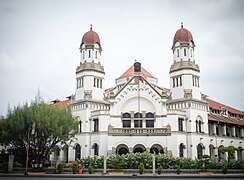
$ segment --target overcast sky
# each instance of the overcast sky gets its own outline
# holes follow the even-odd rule
[[[115,85],[115,79],[125,72],[136,60],[141,62],[142,66],[154,76],[158,78],[160,86],[169,88],[169,69],[172,62],[172,43],[175,32],[180,28],[180,23],[184,22],[184,27],[192,33],[195,44],[195,53],[196,63],[200,66],[201,74],[200,80],[201,91],[212,99],[244,111],[244,38],[243,34],[244,28],[244,1],[240,0],[160,0],[43,0],[0,0],[0,109],[0,114],[6,115],[8,104],[12,107],[34,99],[39,87],[42,96],[49,101],[58,98],[62,100],[71,94],[75,93],[75,71],[80,61],[79,47],[83,34],[89,30],[91,23],[94,29],[99,35],[103,50],[101,58],[101,62],[105,69],[106,77],[105,87],[109,88]]]

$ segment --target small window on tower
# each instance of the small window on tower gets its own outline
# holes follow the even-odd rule
[[[184,49],[184,56],[186,56],[186,49]]]
[[[83,60],[85,57],[85,51],[83,51]]]
[[[190,55],[192,58],[192,48],[190,51]]]
[[[177,57],[179,57],[179,49],[177,49]]]
[[[91,55],[91,50],[89,50],[88,53],[89,53],[88,56],[90,59]]]
[[[97,60],[97,51],[95,51],[95,57]]]

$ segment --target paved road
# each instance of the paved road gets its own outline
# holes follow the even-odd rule
[[[0,174],[0,180],[4,179],[9,180],[35,180],[41,180],[45,179],[56,180],[73,180],[78,178],[84,180],[88,180],[109,179],[113,180],[116,179],[127,180],[132,179],[145,180],[152,179],[175,180],[179,179],[186,180],[192,179],[190,180],[215,180],[226,179],[230,180],[234,179],[244,179],[244,174],[242,175],[227,175],[209,176],[189,175],[190,176],[184,175],[179,175],[177,176],[173,175],[169,175],[155,176],[151,175],[145,176],[147,175],[142,176],[138,175],[139,176],[131,176],[133,175],[127,176],[90,176],[70,175],[66,175],[62,176],[54,175],[32,176],[32,175],[27,176],[21,175],[6,175]]]

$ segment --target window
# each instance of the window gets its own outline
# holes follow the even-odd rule
[[[154,120],[146,120],[146,127],[149,128],[154,128]]]
[[[198,121],[196,121],[196,132],[198,132]]]
[[[81,134],[82,130],[82,121],[80,119],[79,124],[79,131]]]
[[[130,128],[131,126],[131,117],[130,113],[126,113],[128,112],[124,113],[123,112],[122,119],[122,124],[123,128]]]
[[[94,155],[97,156],[99,155],[98,151],[99,152],[98,144],[96,142],[93,146],[94,151]]]
[[[179,57],[179,49],[177,49],[177,57]]]
[[[172,78],[173,82],[173,87],[175,87],[175,80],[176,79]]]
[[[90,59],[91,55],[91,50],[89,50],[88,53],[89,53],[88,56]]]
[[[182,86],[182,77],[180,75],[179,79],[179,83],[181,84],[178,85]]]
[[[200,144],[198,144],[197,149],[197,158],[200,159],[202,158],[203,154],[203,146]]]
[[[92,120],[94,121],[94,132],[98,132],[99,130],[99,120],[97,119]]]
[[[182,142],[179,147],[179,157],[184,157],[184,152],[185,146]]]
[[[202,130],[202,122],[200,121],[198,123],[199,127],[199,131],[201,134]]]
[[[134,127],[137,128],[142,128],[142,120],[134,120]]]
[[[131,115],[129,113],[125,113],[121,116],[124,118],[131,118]]]
[[[102,79],[100,79],[100,88],[102,88]]]
[[[186,56],[186,49],[184,47],[184,56]]]
[[[183,131],[183,123],[184,119],[183,118],[179,118],[178,121],[178,131]]]
[[[192,58],[192,49],[190,49],[190,55]]]
[[[149,128],[154,128],[154,114],[150,112],[146,114],[146,127]]]
[[[81,147],[78,143],[75,147],[75,160],[79,160],[81,157]]]
[[[96,87],[96,78],[94,78],[94,87]]]
[[[85,52],[83,50],[83,60],[85,57]]]
[[[95,57],[97,60],[97,51],[95,51]]]
[[[123,122],[123,128],[130,128],[131,126],[131,120],[125,120],[121,121]]]

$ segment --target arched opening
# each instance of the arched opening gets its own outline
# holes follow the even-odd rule
[[[131,114],[127,113],[123,113],[122,118],[122,127],[125,128],[130,128],[131,126]]]
[[[184,144],[182,142],[179,147],[179,157],[184,157],[184,149],[186,148]]]
[[[128,146],[125,145],[125,144],[122,144],[118,145],[116,149],[116,153],[120,155],[124,154],[128,154],[129,153],[129,149]]]
[[[94,143],[92,147],[93,150],[94,148],[94,155],[97,156],[99,155],[99,147],[97,143]]]
[[[153,128],[154,126],[154,114],[150,112],[146,114],[146,127],[149,128]]]
[[[78,143],[75,147],[75,160],[77,160],[81,159],[81,147]]]
[[[161,153],[162,155],[164,152],[164,150],[162,146],[158,144],[153,144],[155,145],[152,145],[150,149],[150,153],[155,154],[153,153],[157,154]]]
[[[146,151],[146,149],[143,145],[139,144],[135,146],[134,145],[133,152],[134,153],[144,153],[142,152]]]
[[[204,148],[202,144],[198,144],[197,147],[197,158],[200,159],[202,158],[203,154],[203,148]]]
[[[55,161],[59,160],[60,152],[61,151],[60,147],[56,145],[53,149],[54,149],[54,154],[53,158]]]
[[[209,147],[210,159],[213,160],[215,159],[215,153],[214,150],[215,152],[215,147],[213,145],[209,145]]]
[[[64,162],[67,163],[68,163],[68,152],[69,154],[68,149],[69,149],[68,145],[66,145],[63,147],[63,151],[64,155],[63,158],[64,156]]]
[[[142,113],[135,113],[134,116],[134,127],[137,128],[142,128]]]
[[[220,161],[225,159],[225,153],[221,153],[220,150],[220,149],[225,146],[221,145],[218,147],[218,155],[219,159],[218,160]]]
[[[243,155],[243,148],[242,147],[238,147],[237,154],[237,160],[239,161],[243,161],[244,160]]]

